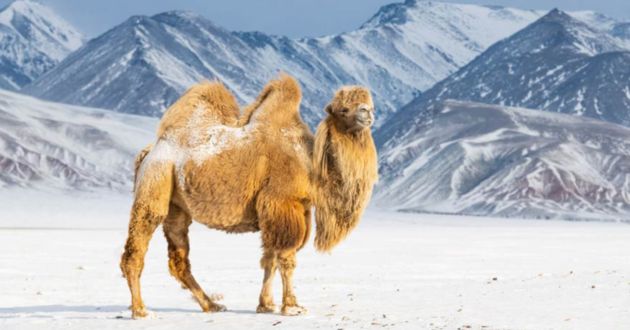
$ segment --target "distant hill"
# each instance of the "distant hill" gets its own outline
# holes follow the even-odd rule
[[[0,187],[28,187],[42,189],[90,190],[99,189],[130,191],[133,183],[132,177],[133,161],[135,154],[147,144],[153,141],[157,119],[114,113],[110,111],[85,108],[60,104],[45,102],[15,93],[0,90]]]
[[[466,102],[448,100],[439,103],[434,118],[418,126],[414,133],[381,151],[381,178],[374,197],[376,205],[408,211],[510,217],[607,220],[616,219],[628,219],[630,212],[630,128],[584,117]]]

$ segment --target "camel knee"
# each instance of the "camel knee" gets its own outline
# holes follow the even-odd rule
[[[260,262],[261,268],[265,269],[269,268],[270,269],[275,269],[277,265],[276,258],[276,253],[274,252],[269,251],[265,251],[262,256]]]
[[[278,255],[278,263],[280,267],[283,271],[286,270],[290,271],[295,269],[297,265],[296,256],[295,257],[295,252],[290,252],[292,253],[282,254],[282,253]]]
[[[138,271],[139,269],[143,267],[143,261],[134,256],[138,253],[133,253],[133,250],[126,245],[119,264],[122,274],[124,278],[130,278],[134,272]]]

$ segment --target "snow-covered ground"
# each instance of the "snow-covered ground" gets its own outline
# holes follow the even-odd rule
[[[208,293],[222,293],[229,312],[204,315],[190,297],[168,274],[165,240],[159,231],[152,240],[142,281],[145,301],[155,315],[150,319],[135,321],[130,319],[128,290],[117,266],[125,237],[129,196],[66,196],[16,190],[0,190],[0,329],[171,329],[176,327],[184,329],[379,329],[628,329],[630,325],[630,226],[616,223],[537,221],[391,213],[371,209],[356,232],[330,255],[315,254],[311,244],[299,254],[295,280],[298,299],[309,311],[308,315],[295,318],[255,314],[262,273],[259,268],[260,244],[257,234],[231,235],[193,225],[191,236],[193,273]],[[276,284],[276,302],[280,303],[279,278]]]

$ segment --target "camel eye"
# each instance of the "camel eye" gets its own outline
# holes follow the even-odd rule
[[[348,113],[349,109],[347,108],[342,108],[340,111],[340,113],[344,114]]]
[[[371,111],[369,110],[371,110],[369,106],[365,104],[363,104],[358,107],[358,111],[362,113],[369,112]]]

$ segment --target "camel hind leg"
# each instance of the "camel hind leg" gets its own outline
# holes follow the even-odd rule
[[[170,273],[181,283],[183,287],[190,290],[204,312],[211,312],[226,311],[225,306],[216,303],[206,295],[193,276],[191,272],[191,267],[189,259],[189,240],[188,233],[192,220],[190,215],[176,205],[171,204],[169,214],[164,222],[163,227],[164,233],[168,243],[169,269]]]
[[[147,316],[147,312],[141,296],[140,279],[144,264],[144,260],[150,240],[156,228],[167,217],[173,186],[173,173],[171,164],[160,163],[162,164],[147,164],[143,177],[139,178],[132,207],[128,231],[128,236],[121,259],[120,266],[124,276],[127,280],[132,298],[131,309],[133,318],[139,318]]]

